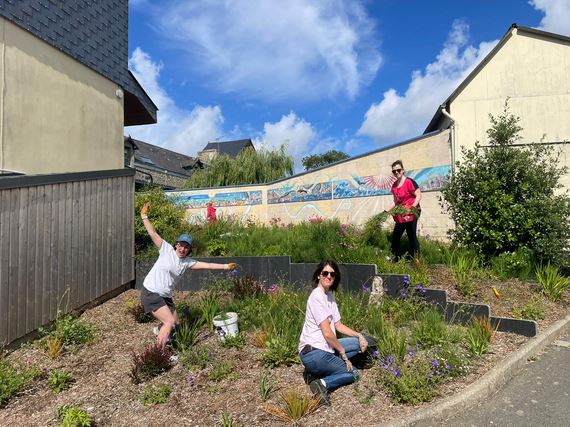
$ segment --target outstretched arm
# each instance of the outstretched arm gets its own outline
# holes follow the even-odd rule
[[[145,227],[155,246],[160,249],[162,245],[163,240],[154,228],[148,217],[148,213],[150,212],[150,203],[146,202],[141,209],[140,214],[141,214],[141,218]]]
[[[198,261],[191,268],[192,270],[196,269],[204,269],[225,270],[233,270],[237,267],[237,263],[220,264],[222,263],[210,263]]]

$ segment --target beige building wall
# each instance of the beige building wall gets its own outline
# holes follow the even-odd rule
[[[267,224],[287,225],[320,218],[327,219],[336,218],[343,222],[362,225],[372,216],[383,211],[394,202],[389,192],[391,184],[391,163],[400,158],[411,176],[423,187],[422,212],[419,223],[420,234],[439,239],[445,239],[447,230],[451,225],[449,218],[442,213],[438,201],[440,182],[448,172],[450,164],[449,130],[440,133],[367,154],[327,167],[293,176],[287,179],[265,185],[231,187],[204,189],[168,193],[186,206],[188,220],[192,222],[205,221],[206,203],[211,200],[217,209],[217,216],[233,216],[242,222],[251,221]],[[394,224],[390,219],[386,225],[390,227]]]
[[[489,143],[486,132],[490,128],[489,112],[496,117],[503,112],[505,100],[509,98],[509,112],[521,118],[519,123],[522,128],[520,143],[545,142],[545,143],[570,141],[570,42],[538,35],[513,28],[511,35],[451,103],[450,114],[455,120],[455,156],[459,159],[461,145],[471,149],[478,140],[483,146]],[[561,162],[569,167],[570,144],[557,144],[556,149],[562,150]],[[566,188],[570,188],[570,176],[568,173],[562,180]]]
[[[123,168],[123,103],[122,92],[117,96],[118,86],[111,81],[17,26],[0,17],[0,169],[22,172],[28,174],[59,173]]]

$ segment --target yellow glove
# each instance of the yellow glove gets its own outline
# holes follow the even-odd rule
[[[237,263],[235,263],[231,262],[233,263],[228,263],[228,270],[230,270],[231,271],[236,269],[237,267]]]
[[[148,214],[150,211],[150,202],[145,202],[143,206],[140,211],[141,217],[148,216]]]
[[[361,352],[365,352],[368,346],[368,342],[365,337],[361,334],[358,334],[359,343],[360,349]]]
[[[348,358],[345,353],[341,353],[340,355],[341,359],[345,362],[347,369],[348,372],[351,372],[353,368],[352,365],[351,361]]]

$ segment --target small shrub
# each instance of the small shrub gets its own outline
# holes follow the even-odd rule
[[[491,267],[493,271],[497,275],[499,279],[504,280],[515,277],[526,279],[531,277],[533,266],[533,253],[528,248],[522,247],[513,252],[504,252],[491,259]]]
[[[232,348],[242,349],[246,344],[247,343],[246,334],[242,332],[232,336],[228,335],[226,335],[224,341],[222,342],[222,346],[225,347],[229,348],[234,347]]]
[[[237,298],[242,299],[248,297],[256,297],[264,292],[264,289],[261,283],[258,282],[254,277],[250,275],[239,277],[234,277],[232,280],[232,289],[233,295]]]
[[[63,348],[63,342],[58,336],[54,335],[49,335],[44,338],[42,345],[46,354],[51,358],[54,359],[60,355]]]
[[[182,365],[188,369],[194,369],[196,368],[202,370],[208,367],[212,358],[212,352],[210,348],[205,346],[201,346],[199,347],[195,347],[189,351],[185,351],[182,355],[181,360]]]
[[[216,424],[216,427],[232,427],[236,426],[231,416],[228,414],[224,412],[221,417],[220,421]]]
[[[438,346],[445,344],[449,336],[448,327],[442,315],[436,309],[431,309],[424,312],[420,315],[416,324],[412,325],[412,339],[419,344],[426,348]]]
[[[52,392],[56,395],[67,389],[72,385],[73,379],[72,375],[68,372],[55,369],[50,372],[48,379]]]
[[[145,389],[143,396],[142,401],[145,406],[149,406],[158,404],[165,403],[170,395],[172,390],[170,386],[166,384],[162,384],[157,386],[153,385],[148,385]]]
[[[512,316],[518,319],[539,320],[544,319],[545,311],[544,303],[541,298],[537,295],[533,295],[529,301],[525,305],[521,307],[515,307],[513,310]]]
[[[237,376],[233,370],[233,363],[229,361],[223,361],[216,364],[211,371],[208,376],[209,379],[217,382],[222,380],[227,379],[233,380],[237,378]]]
[[[134,352],[132,356],[134,365],[130,374],[132,381],[137,384],[154,377],[164,372],[172,367],[171,356],[174,354],[166,348],[163,349],[154,344],[150,344],[140,355]]]
[[[172,336],[172,344],[175,349],[180,352],[184,352],[192,348],[197,342],[198,336],[199,323],[197,322],[190,324],[186,321],[182,321],[175,330]]]
[[[493,330],[489,317],[474,318],[468,328],[467,337],[469,349],[473,355],[480,356],[488,352],[489,347],[493,334]]]
[[[478,263],[477,259],[469,256],[460,254],[455,259],[452,266],[452,269],[455,280],[455,285],[458,290],[463,296],[468,297],[473,296],[475,289],[475,285],[471,278],[472,273],[478,268]]]
[[[61,339],[64,345],[78,345],[90,343],[95,340],[95,334],[92,326],[82,320],[75,318],[70,314],[67,314],[62,316],[58,316],[55,322],[55,329],[54,334]]]
[[[9,400],[27,387],[33,380],[39,376],[39,371],[36,369],[27,369],[21,366],[17,366],[0,354],[0,409]]]
[[[570,278],[565,277],[560,274],[559,268],[549,263],[546,265],[537,267],[536,272],[536,277],[542,293],[553,302],[558,301],[566,290],[570,289]]]
[[[129,299],[126,303],[127,313],[133,317],[137,323],[146,323],[150,322],[155,318],[149,313],[145,313],[144,309],[142,305],[139,300],[133,299]]]
[[[279,331],[272,336],[268,342],[267,347],[268,351],[263,354],[262,359],[265,365],[270,368],[282,365],[287,365],[299,362],[298,361],[298,354],[297,343],[290,340],[286,334]]]
[[[251,342],[255,347],[260,348],[267,348],[267,344],[270,338],[270,333],[265,329],[259,329],[259,328],[254,330],[250,337]]]
[[[270,380],[269,377],[268,371],[264,370],[260,376],[259,385],[260,396],[262,401],[263,402],[267,401],[271,392],[275,389],[275,383]]]
[[[227,244],[225,241],[218,239],[214,239],[210,241],[209,241],[207,245],[207,249],[208,253],[212,256],[225,256],[227,253]]]
[[[281,420],[296,423],[303,417],[315,411],[318,407],[320,403],[320,398],[309,395],[306,391],[295,389],[287,389],[279,395],[278,401],[274,404],[266,403],[262,406],[263,410]]]
[[[88,414],[85,410],[71,405],[62,405],[57,410],[57,419],[61,422],[60,427],[89,427],[93,426],[94,422],[92,418]]]

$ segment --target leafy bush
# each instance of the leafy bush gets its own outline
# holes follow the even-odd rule
[[[522,247],[532,248],[539,260],[552,262],[558,265],[563,263],[564,250],[570,237],[570,231],[567,220],[570,216],[570,198],[567,193],[555,194],[561,186],[559,180],[567,172],[554,154],[552,146],[533,144],[520,147],[513,145],[520,137],[519,118],[508,113],[508,103],[505,103],[504,112],[496,118],[490,114],[491,126],[487,131],[490,147],[481,147],[477,142],[474,149],[462,151],[463,161],[456,164],[456,170],[442,190],[441,205],[450,215],[456,226],[449,233],[456,244],[470,247],[489,258],[504,252],[513,252]]]
[[[528,302],[521,307],[515,307],[513,310],[512,316],[518,319],[539,320],[544,319],[545,311],[544,303],[541,298],[537,295],[533,295]]]
[[[149,406],[157,404],[165,403],[170,395],[172,390],[170,386],[166,384],[161,384],[157,386],[153,385],[148,385],[145,389],[143,396],[142,401],[145,406]]]
[[[212,360],[212,348],[205,346],[197,346],[189,350],[182,353],[181,362],[184,367],[188,369],[198,369],[202,370],[208,367]]]
[[[94,425],[94,421],[88,413],[84,410],[75,406],[69,405],[63,405],[58,408],[57,413],[57,419],[61,422],[60,427],[90,427]]]
[[[152,242],[140,217],[140,210],[145,203],[149,202],[151,206],[149,217],[155,229],[160,236],[168,242],[173,243],[182,232],[186,231],[185,209],[182,205],[178,205],[172,198],[168,197],[160,187],[147,187],[141,192],[135,193],[135,247],[140,258],[145,256],[144,250],[152,252],[152,256],[156,256],[156,251]]]
[[[562,276],[559,271],[559,268],[549,263],[546,265],[537,267],[536,272],[536,277],[542,293],[553,302],[558,301],[566,290],[570,289],[570,278]]]
[[[143,352],[139,354],[133,352],[132,356],[133,362],[133,367],[130,374],[132,380],[136,385],[154,377],[164,372],[172,367],[171,357],[174,356],[172,352],[166,348],[162,348],[154,344],[152,344],[145,348]]]
[[[67,389],[72,385],[73,379],[72,375],[68,372],[55,369],[50,372],[48,379],[52,392],[56,395]]]
[[[265,403],[262,407],[263,410],[281,420],[291,422],[296,424],[301,418],[315,411],[318,407],[320,403],[320,398],[309,395],[306,391],[295,389],[287,389],[280,394],[276,403],[274,404]]]
[[[504,252],[491,259],[491,267],[493,272],[496,273],[499,279],[504,280],[515,277],[523,279],[527,279],[532,276],[533,264],[533,252],[525,247],[522,247],[513,252]]]
[[[234,367],[232,361],[222,361],[215,364],[212,369],[208,375],[208,378],[213,381],[221,381],[227,379],[233,380],[237,378],[237,374],[234,371]]]
[[[247,342],[247,338],[245,333],[241,332],[235,335],[226,335],[222,344],[223,347],[231,348],[231,347],[239,349],[241,349],[245,346]]]
[[[445,344],[449,337],[448,327],[442,315],[435,309],[429,309],[420,314],[417,322],[412,327],[412,340],[426,348],[438,346]]]
[[[186,351],[192,348],[196,343],[198,339],[198,335],[200,323],[197,320],[193,323],[188,322],[190,321],[182,320],[175,330],[172,336],[172,345],[174,349],[180,352]]]
[[[33,380],[39,376],[39,371],[36,369],[29,369],[16,365],[8,360],[4,355],[0,354],[0,408],[4,406],[6,402],[26,388]]]
[[[90,343],[95,339],[95,334],[92,326],[86,322],[76,318],[69,314],[64,315],[62,316],[58,314],[58,316],[55,322],[55,329],[53,333],[62,341],[64,345],[78,345]]]

